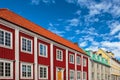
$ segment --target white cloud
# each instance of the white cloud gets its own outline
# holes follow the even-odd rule
[[[69,26],[78,26],[79,24],[79,19],[78,18],[74,18],[66,21],[69,23]]]
[[[93,16],[97,14],[100,14],[106,12],[114,16],[115,17],[120,17],[120,3],[119,5],[120,1],[120,0],[101,0],[101,2],[99,2],[99,3],[94,0],[65,0],[69,3],[71,3],[81,6],[83,6],[89,9],[89,16]]]
[[[71,31],[71,26],[65,26],[65,30],[67,31]]]
[[[40,0],[32,0],[32,2],[31,3],[35,5],[39,5]]]
[[[96,31],[94,27],[89,27],[91,28],[86,28],[80,32],[83,34],[92,35],[90,36],[94,35],[92,36],[98,36],[99,35]]]
[[[83,47],[87,46],[87,42],[83,42],[79,43],[80,48],[81,47]]]
[[[115,57],[120,57],[120,42],[115,42],[105,41],[99,42],[93,41],[91,45],[92,46],[90,46],[85,49],[90,50],[96,51],[100,48],[106,51],[110,51],[114,53],[115,55]]]
[[[66,2],[71,3],[75,3],[75,0],[66,0]]]
[[[49,26],[53,27],[53,24],[51,23],[49,23]]]
[[[54,27],[50,27],[47,29],[54,33],[62,37],[64,36],[65,31],[60,31],[58,30]]]
[[[68,37],[68,40],[72,40],[76,37],[74,36],[70,37]]]
[[[55,3],[55,0],[32,0],[31,4],[32,3],[34,5],[39,5],[40,2],[42,2],[46,4],[53,3]]]
[[[109,26],[111,30],[110,35],[114,35],[115,34],[119,31],[120,31],[120,23],[118,22],[113,22],[113,24],[112,22],[110,26],[109,24]]]
[[[114,37],[117,38],[120,40],[120,32],[119,34]]]
[[[75,32],[76,34],[80,34],[80,30],[76,30]]]
[[[115,54],[116,58],[117,56],[120,57],[120,42],[112,42],[108,41],[104,41],[100,43],[102,47],[109,51],[111,51]]]
[[[81,10],[77,10],[75,13],[75,14],[80,15],[81,14]]]

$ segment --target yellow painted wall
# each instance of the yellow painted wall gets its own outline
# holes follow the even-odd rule
[[[99,55],[100,54],[102,54],[102,57],[108,60],[108,64],[110,64],[110,57],[109,56],[104,50],[100,49],[95,53]]]
[[[112,71],[111,71],[113,75],[120,76],[120,63],[119,65],[116,61],[112,60],[113,57],[114,59],[114,54],[109,52],[110,53],[105,53],[107,52],[101,49],[100,49],[95,53],[99,55],[100,54],[102,54],[102,58],[103,57],[108,60],[108,64],[110,64]],[[110,62],[111,59],[111,63]]]

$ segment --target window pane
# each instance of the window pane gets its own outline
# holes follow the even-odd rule
[[[86,59],[83,59],[83,66],[86,66]]]
[[[86,72],[83,72],[83,79],[87,80],[86,79]]]
[[[0,30],[0,44],[4,45],[4,32]]]
[[[70,80],[74,80],[74,71],[70,71]]]
[[[80,64],[80,58],[81,57],[77,56],[77,64]]]
[[[44,56],[46,56],[46,46],[44,44]]]
[[[43,78],[43,69],[44,68],[40,67],[40,78]]]
[[[22,50],[25,50],[26,52],[26,39],[22,38]]]
[[[40,44],[40,55],[43,55],[43,46],[44,45]]]
[[[5,63],[5,76],[10,76],[11,71],[10,68],[10,63]]]
[[[44,78],[48,77],[47,76],[47,71],[45,67],[44,69]]]
[[[77,79],[80,79],[80,75],[81,76],[79,71],[78,73],[77,71]]]
[[[4,76],[4,71],[3,73],[4,69],[4,65],[3,62],[0,62],[0,76]]]
[[[5,32],[5,45],[7,46],[11,46],[11,37],[10,33]]]
[[[31,66],[27,66],[27,76],[30,77],[31,77]]]
[[[29,40],[27,40],[27,51],[30,52],[31,52],[31,41]]]
[[[22,77],[26,77],[26,65],[22,65]]]

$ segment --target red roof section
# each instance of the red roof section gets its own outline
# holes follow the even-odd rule
[[[15,24],[20,26],[33,32],[45,37],[54,41],[68,47],[80,52],[84,54],[86,53],[80,48],[78,47],[80,46],[75,45],[75,44],[59,36],[45,29],[40,26],[39,26],[32,22],[26,19],[19,15],[18,15],[11,11],[7,9],[0,9],[0,18],[4,19]]]

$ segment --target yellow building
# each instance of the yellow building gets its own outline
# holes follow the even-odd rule
[[[114,58],[112,58],[111,61],[111,80],[120,80],[120,62],[119,62]]]
[[[110,64],[110,59],[111,59],[110,55],[107,55],[109,54],[105,51],[101,49],[100,49],[95,53],[99,55],[100,55],[108,61],[108,64]]]
[[[96,52],[99,56],[100,55],[106,59],[108,60],[108,65],[109,63],[111,67],[110,72],[111,76],[111,80],[120,80],[120,62],[118,61],[114,58],[114,54],[111,52],[105,51],[101,49],[100,49]]]

